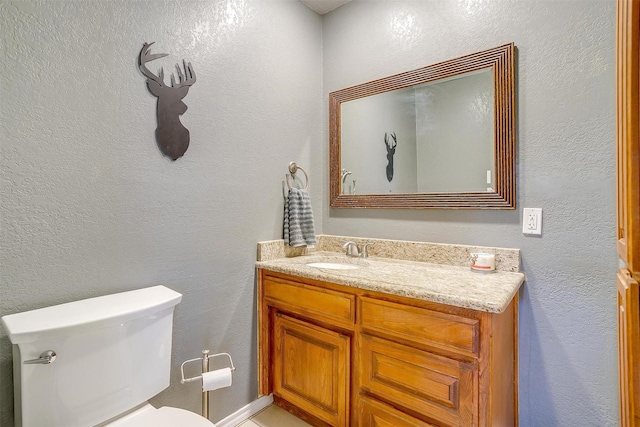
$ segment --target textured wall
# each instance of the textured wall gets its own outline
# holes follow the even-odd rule
[[[520,297],[520,426],[614,426],[619,424],[616,370],[615,241],[615,145],[614,141],[615,1],[460,0],[456,1],[354,1],[323,17],[323,69],[325,102],[330,91],[514,41],[517,48],[517,158],[518,209],[514,211],[454,211],[342,210],[323,208],[323,233],[330,234],[520,248],[527,281]],[[539,238],[521,235],[521,207],[541,207],[544,213],[543,237]]]
[[[297,1],[238,0],[181,1],[0,1],[0,94],[1,158],[0,315],[4,315],[83,298],[164,283],[185,295],[175,312],[172,386],[153,401],[158,404],[169,404],[200,412],[200,393],[196,383],[179,385],[179,363],[199,355],[202,348],[232,353],[237,369],[232,388],[215,392],[210,418],[215,421],[252,401],[257,396],[254,268],[256,241],[281,237],[283,200],[281,183],[290,160],[301,163],[313,179],[323,174],[321,131],[321,18]],[[194,68],[198,79],[184,100],[189,109],[181,118],[191,134],[191,145],[184,157],[174,162],[162,156],[154,142],[156,100],[149,92],[137,67],[137,56],[144,42],[156,41],[151,52],[171,55],[148,66],[156,72],[163,63],[168,77],[175,63],[187,58]],[[13,425],[11,347],[3,330],[0,334],[0,426]],[[311,188],[315,205],[321,205],[321,179],[314,179]]]

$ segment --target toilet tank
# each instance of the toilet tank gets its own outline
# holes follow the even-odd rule
[[[78,301],[2,317],[2,322],[13,345],[15,417],[17,427],[53,427],[92,426],[117,416],[144,402],[169,386],[170,372],[173,310],[183,296],[163,285],[147,288]],[[56,359],[51,364],[24,364],[29,360],[36,359],[49,349],[56,353]]]

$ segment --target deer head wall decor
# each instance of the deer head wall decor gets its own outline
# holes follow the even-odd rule
[[[154,42],[144,44],[139,56],[139,67],[143,75],[147,77],[147,85],[150,92],[157,97],[157,127],[155,132],[158,145],[163,153],[175,161],[185,153],[189,145],[189,132],[180,121],[179,116],[186,112],[188,106],[181,101],[187,94],[191,85],[196,82],[196,76],[190,63],[183,61],[184,75],[178,63],[176,67],[178,76],[178,83],[171,73],[171,87],[164,84],[164,71],[161,67],[158,75],[154,74],[144,65],[148,62],[169,55],[167,54],[150,54],[150,47]]]
[[[397,144],[397,138],[395,132],[390,134],[392,142],[389,141],[389,134],[385,132],[385,138],[384,136],[386,151],[387,149],[387,154],[388,164],[386,168],[386,173],[388,181],[391,182],[393,178],[394,170],[393,156],[394,156]]]

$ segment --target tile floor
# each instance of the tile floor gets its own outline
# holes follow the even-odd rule
[[[288,412],[274,404],[271,405],[240,424],[236,427],[310,427],[310,425],[292,415]]]

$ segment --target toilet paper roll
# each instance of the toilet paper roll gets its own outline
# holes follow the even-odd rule
[[[220,369],[207,372],[202,374],[202,387],[203,391],[210,391],[226,387],[232,386],[232,374],[231,369],[227,367],[227,368]]]

